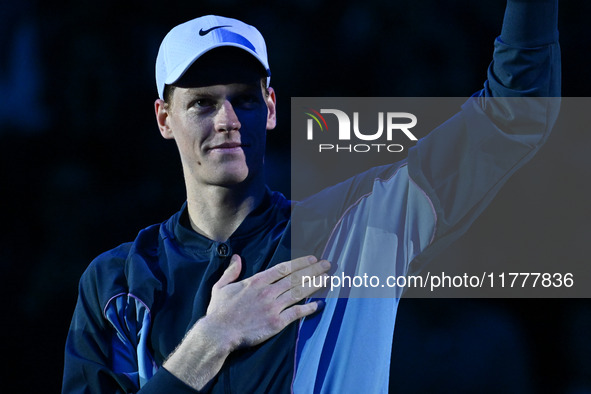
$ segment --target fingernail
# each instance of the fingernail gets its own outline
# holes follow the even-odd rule
[[[321,266],[325,269],[329,269],[331,267],[331,263],[329,261],[325,260],[324,259],[321,263]]]
[[[326,302],[322,300],[318,300],[316,301],[317,303],[317,311],[319,311],[323,310],[326,304]]]

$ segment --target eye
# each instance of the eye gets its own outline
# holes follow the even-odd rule
[[[207,108],[212,107],[215,105],[215,101],[213,99],[207,98],[198,98],[193,101],[191,105],[194,106],[201,108]]]
[[[247,93],[249,94],[243,94],[238,96],[232,101],[232,105],[239,108],[246,109],[253,109],[258,108],[261,102],[260,96],[256,94]]]

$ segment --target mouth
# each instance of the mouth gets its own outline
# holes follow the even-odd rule
[[[229,153],[241,151],[244,148],[248,146],[249,145],[243,144],[239,142],[226,142],[224,143],[212,146],[207,150],[211,152]]]

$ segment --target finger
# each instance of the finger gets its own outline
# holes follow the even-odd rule
[[[323,309],[325,302],[322,300],[317,300],[312,302],[307,303],[293,306],[284,310],[280,315],[286,326],[295,321],[312,314]]]
[[[330,277],[326,273],[322,273],[311,281],[307,281],[291,288],[277,297],[277,302],[280,307],[287,308],[299,302],[304,299],[309,297],[321,290],[324,289],[326,284],[330,282],[326,279]]]
[[[311,265],[317,262],[316,257],[312,256],[305,256],[303,257],[297,258],[289,261],[283,262],[272,267],[260,273],[260,279],[267,283],[273,283],[289,275],[294,272]]]
[[[325,287],[323,286],[324,281],[321,277],[330,270],[331,266],[330,262],[326,260],[323,260],[294,272],[288,276],[283,278],[272,285],[276,288],[277,296],[287,291],[297,287],[307,287],[314,286],[318,289]]]
[[[240,274],[241,270],[241,259],[239,255],[235,254],[231,258],[230,263],[218,281],[213,285],[213,289],[221,288],[237,280]]]

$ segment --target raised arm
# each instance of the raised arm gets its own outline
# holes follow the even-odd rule
[[[484,88],[466,101],[460,112],[419,141],[410,151],[406,162],[374,168],[320,193],[299,205],[302,225],[307,231],[299,245],[313,244],[343,273],[362,273],[376,268],[388,267],[387,275],[404,276],[421,270],[423,264],[465,232],[478,215],[483,211],[509,177],[533,156],[546,139],[558,114],[560,87],[560,61],[556,23],[557,0],[508,0],[501,38],[496,39],[493,59]],[[389,362],[398,298],[328,298],[322,316],[305,319],[301,327],[296,358],[297,369],[293,392],[332,391],[358,391],[387,392],[388,386]],[[307,223],[317,224],[317,233],[306,227]],[[370,288],[365,294],[378,294]]]
[[[466,231],[472,223],[490,202],[510,176],[532,158],[546,140],[555,123],[560,107],[560,97],[561,68],[557,26],[558,0],[508,0],[501,35],[495,42],[493,60],[488,70],[488,78],[483,88],[462,106],[462,111],[433,131],[409,151],[408,166],[410,177],[430,198],[436,213],[436,241],[413,262],[413,270],[417,270],[427,261]]]
[[[482,94],[488,97],[560,97],[560,55],[558,43],[558,30],[557,26],[558,10],[558,0],[508,0],[505,12],[501,33],[495,43],[495,52],[493,61],[488,71],[488,79]]]

